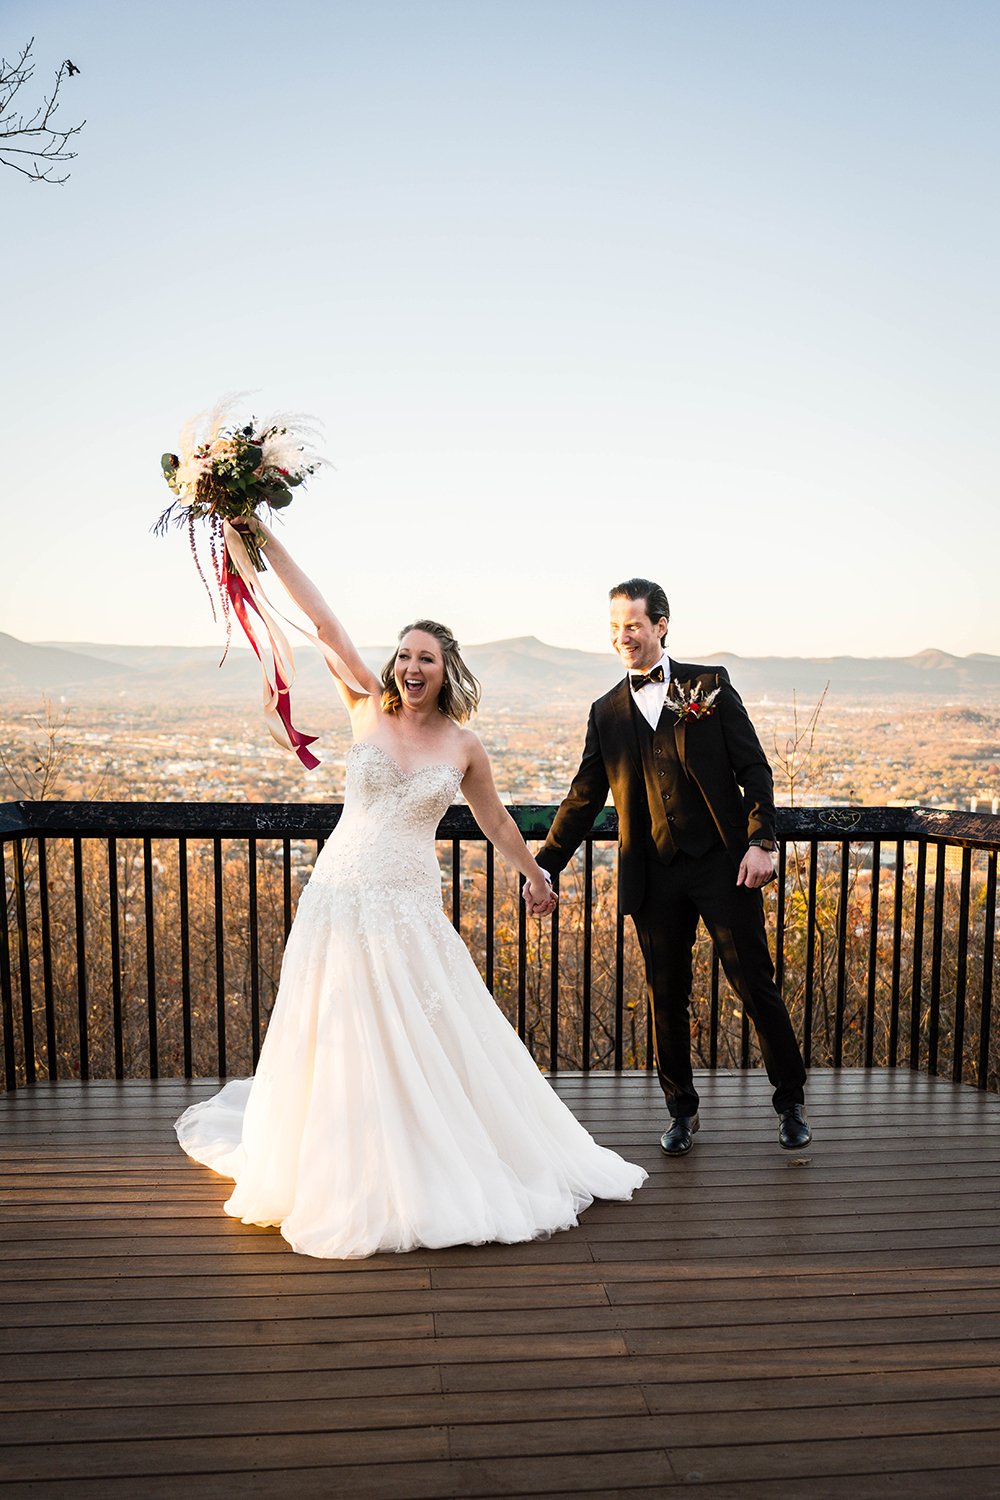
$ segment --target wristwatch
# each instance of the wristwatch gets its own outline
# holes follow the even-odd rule
[[[775,841],[765,838],[753,838],[749,840],[749,847],[758,848],[766,852],[772,853],[776,852],[777,848]]]

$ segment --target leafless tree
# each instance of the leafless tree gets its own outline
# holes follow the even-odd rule
[[[0,57],[0,164],[11,168],[32,180],[63,184],[70,174],[54,175],[57,165],[73,160],[78,154],[68,146],[82,129],[86,121],[62,130],[54,122],[59,106],[59,92],[65,78],[73,76],[81,70],[68,58],[58,68],[52,90],[30,114],[22,113],[18,96],[34,75],[32,59],[33,36],[12,64]]]
[[[793,732],[786,737],[783,744],[779,743],[777,731],[773,735],[774,754],[778,768],[784,779],[783,791],[787,791],[787,805],[794,808],[797,785],[807,770],[809,761],[814,749],[819,720],[830,685],[828,681],[804,724],[800,724],[797,696],[793,689]]]
[[[27,738],[21,746],[0,744],[0,801],[10,797],[32,801],[58,800],[61,795],[60,782],[65,768],[66,748],[64,741],[69,713],[54,708],[51,700],[45,698],[40,716],[33,716],[32,720],[36,733],[33,741]]]

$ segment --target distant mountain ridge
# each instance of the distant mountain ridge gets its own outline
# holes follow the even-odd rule
[[[137,701],[168,698],[189,703],[251,703],[259,688],[259,668],[250,650],[234,645],[221,672],[218,668],[222,648],[130,645],[88,642],[26,642],[0,632],[0,690],[7,698],[51,694],[86,700],[127,695]],[[742,695],[748,699],[816,697],[829,682],[831,695],[863,698],[909,696],[928,698],[1000,696],[1000,656],[977,652],[962,658],[930,647],[909,657],[745,657],[723,651],[693,659],[725,666]],[[482,680],[490,703],[531,708],[545,702],[588,701],[611,687],[622,673],[613,655],[551,646],[530,635],[469,646],[465,654],[471,668]],[[308,692],[325,686],[327,668],[305,643],[296,651],[300,685]],[[361,648],[364,659],[378,671],[391,652],[389,645]]]
[[[705,660],[725,665],[743,696],[787,696],[794,689],[797,693],[815,696],[829,683],[831,696],[965,696],[1000,694],[1000,656],[978,653],[961,658],[932,647],[906,657],[769,657],[745,658],[729,653],[716,653]]]

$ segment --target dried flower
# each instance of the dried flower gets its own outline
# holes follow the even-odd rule
[[[230,419],[237,398],[227,398],[209,411],[190,419],[181,431],[178,453],[164,453],[161,460],[164,477],[176,497],[154,524],[155,533],[163,535],[171,525],[187,526],[194,546],[192,521],[207,518],[214,542],[221,538],[222,522],[252,518],[263,507],[272,512],[289,506],[292,489],[298,486],[324,462],[313,446],[318,430],[309,418],[280,414],[259,425],[254,418],[239,425]],[[248,533],[245,544],[257,571],[265,570],[258,541]]]
[[[715,712],[714,705],[720,691],[719,686],[706,694],[700,686],[686,690],[671,683],[664,705],[680,720],[697,719],[710,716]]]

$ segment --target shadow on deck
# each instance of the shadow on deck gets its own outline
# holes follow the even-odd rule
[[[557,1089],[597,1138],[648,1168],[652,1178],[631,1205],[595,1204],[577,1230],[525,1246],[463,1248],[326,1263],[292,1255],[276,1231],[243,1227],[220,1211],[229,1186],[182,1156],[169,1127],[180,1110],[216,1085],[178,1081],[39,1085],[0,1099],[5,1306],[0,1376],[0,1493],[113,1497],[308,1496],[678,1495],[747,1500],[754,1497],[995,1496],[1000,1489],[1000,1098],[915,1072],[813,1073],[809,1095],[816,1142],[802,1155],[780,1152],[762,1074],[717,1074],[702,1078],[703,1127],[690,1158],[667,1162],[657,1147],[664,1116],[656,1082],[645,1074],[560,1075]]]

